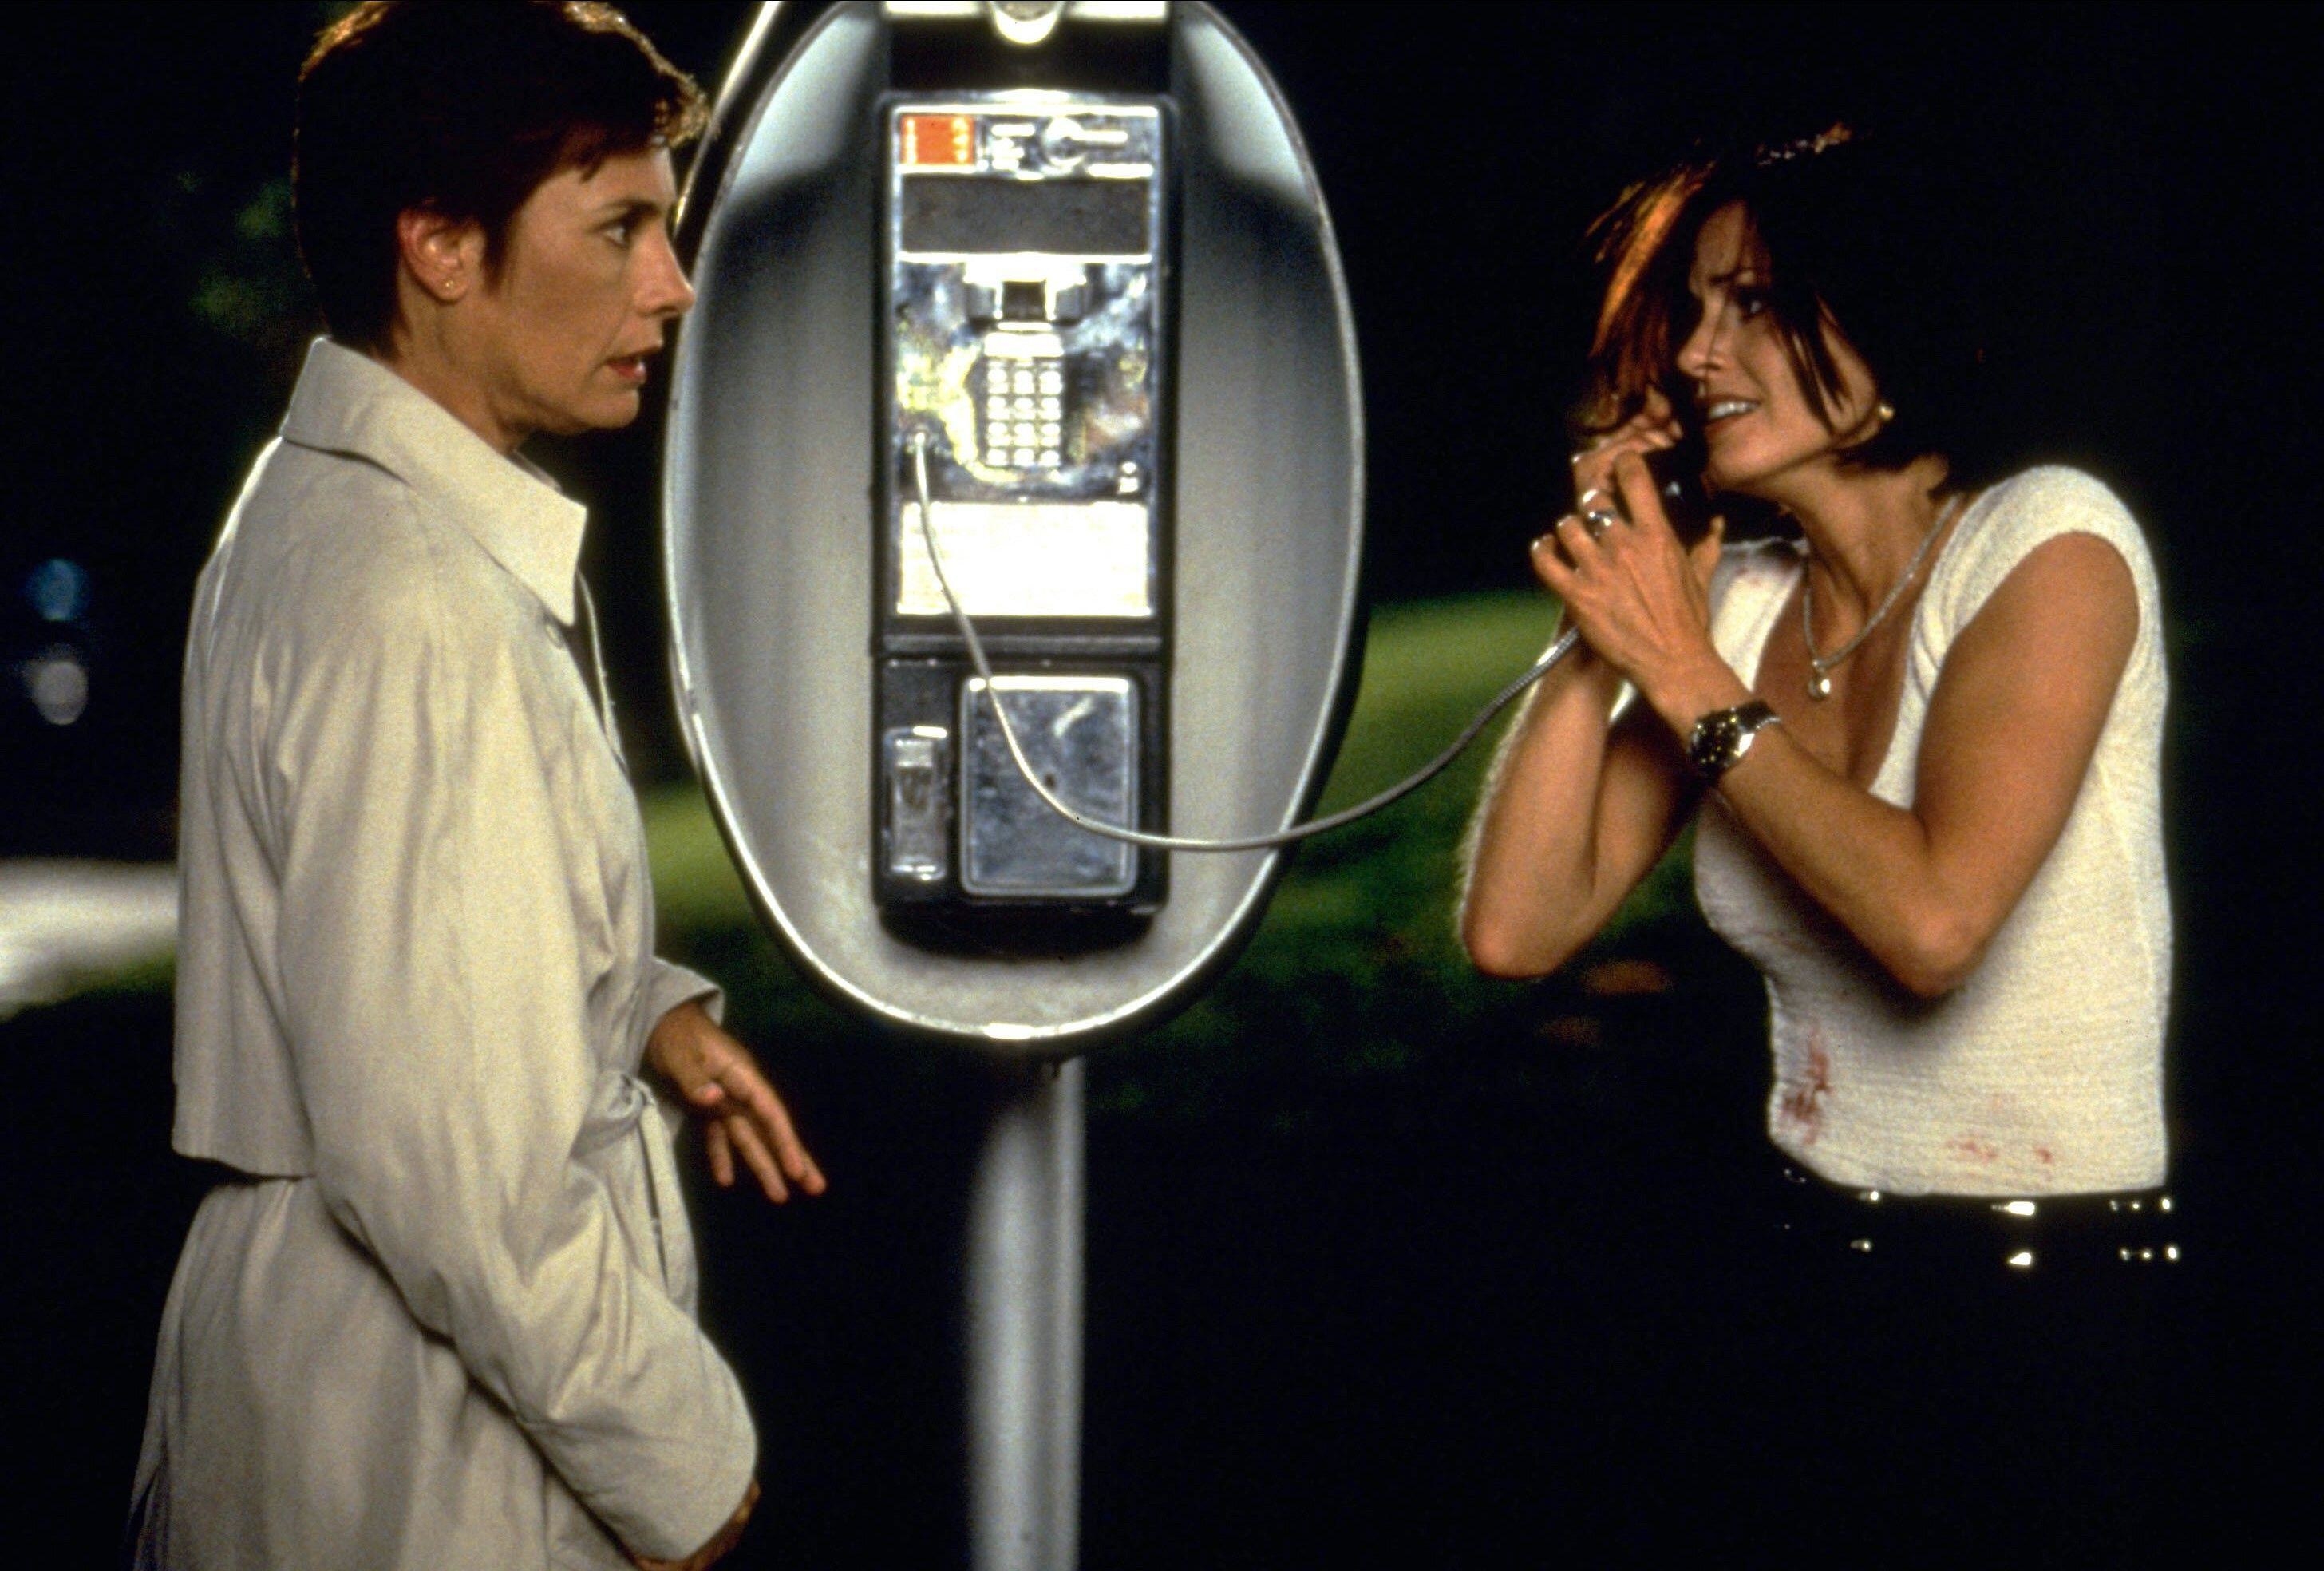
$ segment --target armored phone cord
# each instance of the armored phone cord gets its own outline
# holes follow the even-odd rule
[[[1296,842],[1360,819],[1401,799],[1443,771],[1508,704],[1563,659],[1578,642],[1578,632],[1569,627],[1531,667],[1505,686],[1440,754],[1405,781],[1359,804],[1275,833],[1231,838],[1194,838],[1149,833],[1105,823],[1068,806],[1042,783],[1024,753],[994,684],[994,677],[981,639],[954,591],[934,530],[927,460],[929,435],[923,430],[912,437],[914,475],[919,510],[919,532],[954,619],[962,634],[1018,772],[1051,809],[1084,829],[1105,837],[1142,846],[1194,852],[1232,852],[1268,849]]]

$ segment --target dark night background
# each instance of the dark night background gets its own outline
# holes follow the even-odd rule
[[[1591,310],[1580,234],[1618,189],[1702,133],[1748,124],[1793,133],[1836,116],[1929,134],[1985,176],[2016,416],[2030,454],[2091,467],[2124,495],[2153,542],[2171,618],[2170,836],[2179,937],[2171,1092],[2178,1171],[2196,1242],[2179,1446],[2232,1540],[2310,1471],[2316,1368],[2309,1260],[2319,1190],[2311,1012],[2318,457],[2318,46],[2291,12],[2030,7],[2012,21],[1951,9],[1224,5],[1282,82],[1320,169],[1350,273],[1367,377],[1370,582],[1382,601],[1514,586],[1564,468],[1559,418]],[[1619,1466],[1623,1436],[1565,1366],[1650,1367],[1621,1299],[1684,1297],[1683,1277],[1631,1278],[1618,1240],[1669,1224],[1692,1162],[1750,1143],[1758,1020],[1692,1006],[1738,996],[1730,972],[1634,1005],[1630,1028],[1732,1049],[1714,1086],[1676,1049],[1588,1062],[1598,1081],[1508,1104],[1464,1068],[1327,1107],[1290,1136],[1250,1110],[1197,1123],[1094,1120],[1085,1539],[1089,1564],[1472,1563],[1554,1543],[1571,1516],[1666,1523],[1687,1480]],[[20,17],[6,50],[7,205],[20,255],[8,297],[0,672],[50,639],[16,591],[33,564],[60,557],[88,565],[90,608],[71,630],[93,679],[79,724],[43,725],[13,679],[0,691],[0,855],[165,858],[171,851],[180,643],[193,577],[314,331],[289,238],[286,171],[295,69],[328,6],[60,7]],[[713,1203],[711,1306],[760,1403],[770,1497],[744,1564],[946,1565],[960,1512],[944,1200],[967,1136],[945,1101],[966,1070],[882,1046],[846,1058],[771,1049],[830,1169],[855,1181],[862,1206],[771,1220]],[[167,1156],[167,1012],[130,993],[22,1014],[0,1026],[11,1094],[0,1148],[14,1250],[0,1327],[20,1459],[9,1472],[11,1542],[78,1565],[107,1555],[125,1504],[161,1296],[199,1178]],[[680,776],[662,681],[650,430],[545,455],[595,506],[588,568],[605,609],[633,752]],[[748,8],[641,3],[626,9],[673,59],[715,88]],[[1560,996],[1553,982],[1462,1028],[1461,1049],[1488,1067],[1558,1051],[1522,1026]],[[1675,939],[1685,966],[1721,966],[1700,940]],[[1566,1501],[1559,1480],[1588,1476],[1599,1499]]]

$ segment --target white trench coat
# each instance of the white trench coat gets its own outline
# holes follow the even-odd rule
[[[648,1031],[667,1009],[715,990],[654,956],[649,871],[635,799],[570,648],[584,511],[381,365],[325,340],[312,349],[278,440],[263,453],[198,583],[185,667],[175,1148],[248,1176],[214,1189],[198,1210],[163,1314],[131,1527],[139,1566],[267,1568],[627,1566],[622,1548],[673,1558],[707,1540],[742,1500],[756,1442],[737,1381],[695,1323],[693,1246],[671,1168],[672,1119],[635,1077]]]

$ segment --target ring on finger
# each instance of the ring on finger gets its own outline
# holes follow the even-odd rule
[[[1583,511],[1581,517],[1592,540],[1601,537],[1607,530],[1619,521],[1619,515],[1609,510],[1600,508]]]

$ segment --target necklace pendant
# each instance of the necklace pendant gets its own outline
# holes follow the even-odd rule
[[[1812,699],[1821,701],[1829,698],[1833,688],[1830,676],[1820,669],[1812,669],[1806,682],[1808,693]]]

